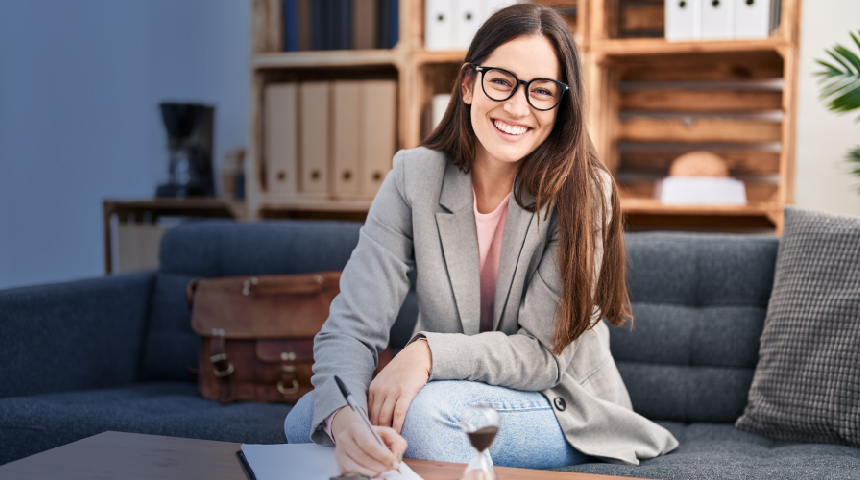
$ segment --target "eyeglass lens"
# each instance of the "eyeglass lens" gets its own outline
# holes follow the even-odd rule
[[[486,94],[492,99],[496,101],[504,101],[511,97],[517,84],[517,78],[509,73],[498,70],[489,70],[484,72],[483,79],[483,88]],[[555,82],[548,80],[535,79],[528,86],[528,100],[535,108],[542,109],[549,109],[558,104],[563,92],[561,85]]]

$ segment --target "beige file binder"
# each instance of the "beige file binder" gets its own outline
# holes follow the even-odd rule
[[[328,193],[329,177],[329,159],[330,153],[328,136],[330,129],[329,117],[331,82],[319,81],[299,83],[299,117],[300,121],[299,130],[299,168],[300,174],[299,191],[302,197],[325,199]]]
[[[362,81],[354,81],[345,80],[333,82],[333,113],[331,137],[331,141],[333,148],[332,162],[333,168],[331,197],[335,199],[354,199],[359,198],[359,184],[362,125],[361,111]]]
[[[360,190],[362,197],[370,199],[374,197],[386,175],[391,168],[396,144],[396,80],[369,80],[363,82],[364,93],[362,97],[362,136],[361,157],[363,168],[360,185]]]
[[[264,160],[266,167],[267,190],[272,193],[294,195],[298,192],[298,169],[297,161],[298,151],[297,130],[298,100],[296,83],[269,84],[265,90],[264,109],[265,113],[264,150]]]

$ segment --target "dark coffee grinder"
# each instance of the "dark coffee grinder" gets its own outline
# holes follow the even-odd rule
[[[168,182],[157,186],[156,197],[184,198],[189,197],[214,197],[215,193],[212,160],[214,129],[214,106],[185,103],[159,103],[162,118],[167,131],[170,161]]]

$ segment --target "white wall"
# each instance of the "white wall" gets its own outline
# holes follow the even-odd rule
[[[797,126],[796,196],[795,201],[797,205],[836,213],[860,215],[860,177],[849,174],[849,162],[844,160],[846,152],[860,145],[860,123],[854,122],[860,115],[860,110],[842,116],[830,112],[818,98],[819,85],[813,73],[822,70],[814,59],[830,59],[824,51],[839,43],[856,52],[856,47],[848,32],[860,30],[860,0],[804,0],[802,11],[798,125]]]
[[[247,144],[249,81],[249,8],[246,0],[1,0],[0,5],[0,288],[58,281],[103,274],[102,205],[103,198],[149,198],[167,168],[166,137],[156,105],[163,101],[195,101],[216,104],[215,160],[220,163],[226,150]]]

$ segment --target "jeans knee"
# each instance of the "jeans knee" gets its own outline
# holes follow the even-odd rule
[[[456,462],[468,462],[469,447],[459,427],[460,405],[456,394],[458,381],[434,381],[426,384],[410,404],[401,432],[408,445],[406,456],[410,458]]]

